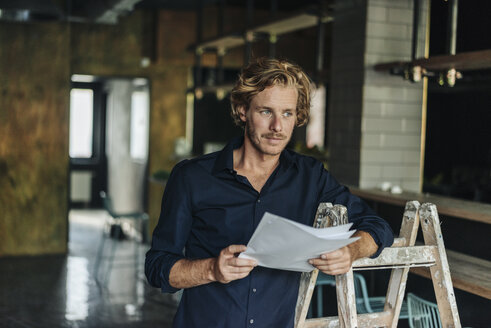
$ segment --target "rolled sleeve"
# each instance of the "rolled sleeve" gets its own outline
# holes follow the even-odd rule
[[[185,258],[183,251],[185,247],[192,224],[192,210],[188,183],[185,172],[185,160],[174,167],[170,176],[165,189],[162,201],[162,206],[159,221],[153,233],[151,249],[146,253],[145,264],[145,273],[148,281],[152,286],[161,288],[162,292],[174,293],[179,290],[171,286],[169,282],[169,273],[174,264],[181,259]]]
[[[353,223],[352,229],[364,231],[370,234],[375,242],[378,246],[378,250],[370,258],[375,258],[380,254],[384,248],[392,245],[394,238],[392,230],[387,222],[376,214],[365,202],[358,197],[350,193],[347,187],[340,185],[327,171],[322,168],[323,172],[320,180],[322,189],[319,202],[329,202],[333,204],[340,204],[346,206],[347,209],[349,222]]]

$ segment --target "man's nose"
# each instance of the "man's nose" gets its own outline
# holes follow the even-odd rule
[[[280,116],[274,115],[273,116],[271,123],[270,129],[275,132],[281,132],[282,130],[282,124]]]

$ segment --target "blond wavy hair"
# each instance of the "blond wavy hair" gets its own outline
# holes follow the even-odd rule
[[[240,118],[240,113],[239,109],[243,106],[247,111],[253,97],[267,88],[275,85],[284,86],[292,86],[296,88],[298,93],[296,112],[296,126],[301,126],[308,122],[310,111],[310,106],[312,84],[309,78],[299,66],[286,60],[282,60],[266,58],[258,58],[242,69],[237,82],[232,90],[230,98],[232,108],[231,115],[236,125],[244,127],[245,123]]]

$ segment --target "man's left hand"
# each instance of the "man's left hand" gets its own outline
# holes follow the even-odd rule
[[[361,238],[353,243],[332,252],[326,253],[317,258],[309,260],[309,263],[324,273],[331,275],[335,275],[347,273],[351,267],[354,260],[361,258],[371,256],[377,251],[378,247],[377,245],[369,233],[364,231],[358,231],[353,235]]]
[[[318,258],[312,259],[308,262],[321,271],[327,274],[332,275],[344,274],[344,273],[348,272],[352,265],[353,259],[350,248],[346,246],[334,251],[323,254]]]

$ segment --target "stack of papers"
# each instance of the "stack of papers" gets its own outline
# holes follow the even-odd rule
[[[239,255],[240,258],[247,258],[256,260],[260,266],[291,271],[310,272],[315,268],[307,262],[309,259],[318,258],[321,254],[330,252],[343,247],[359,239],[359,237],[350,238],[355,231],[348,231],[352,224],[348,224],[339,226],[318,229],[266,212],[251,238],[247,246],[247,250]]]

